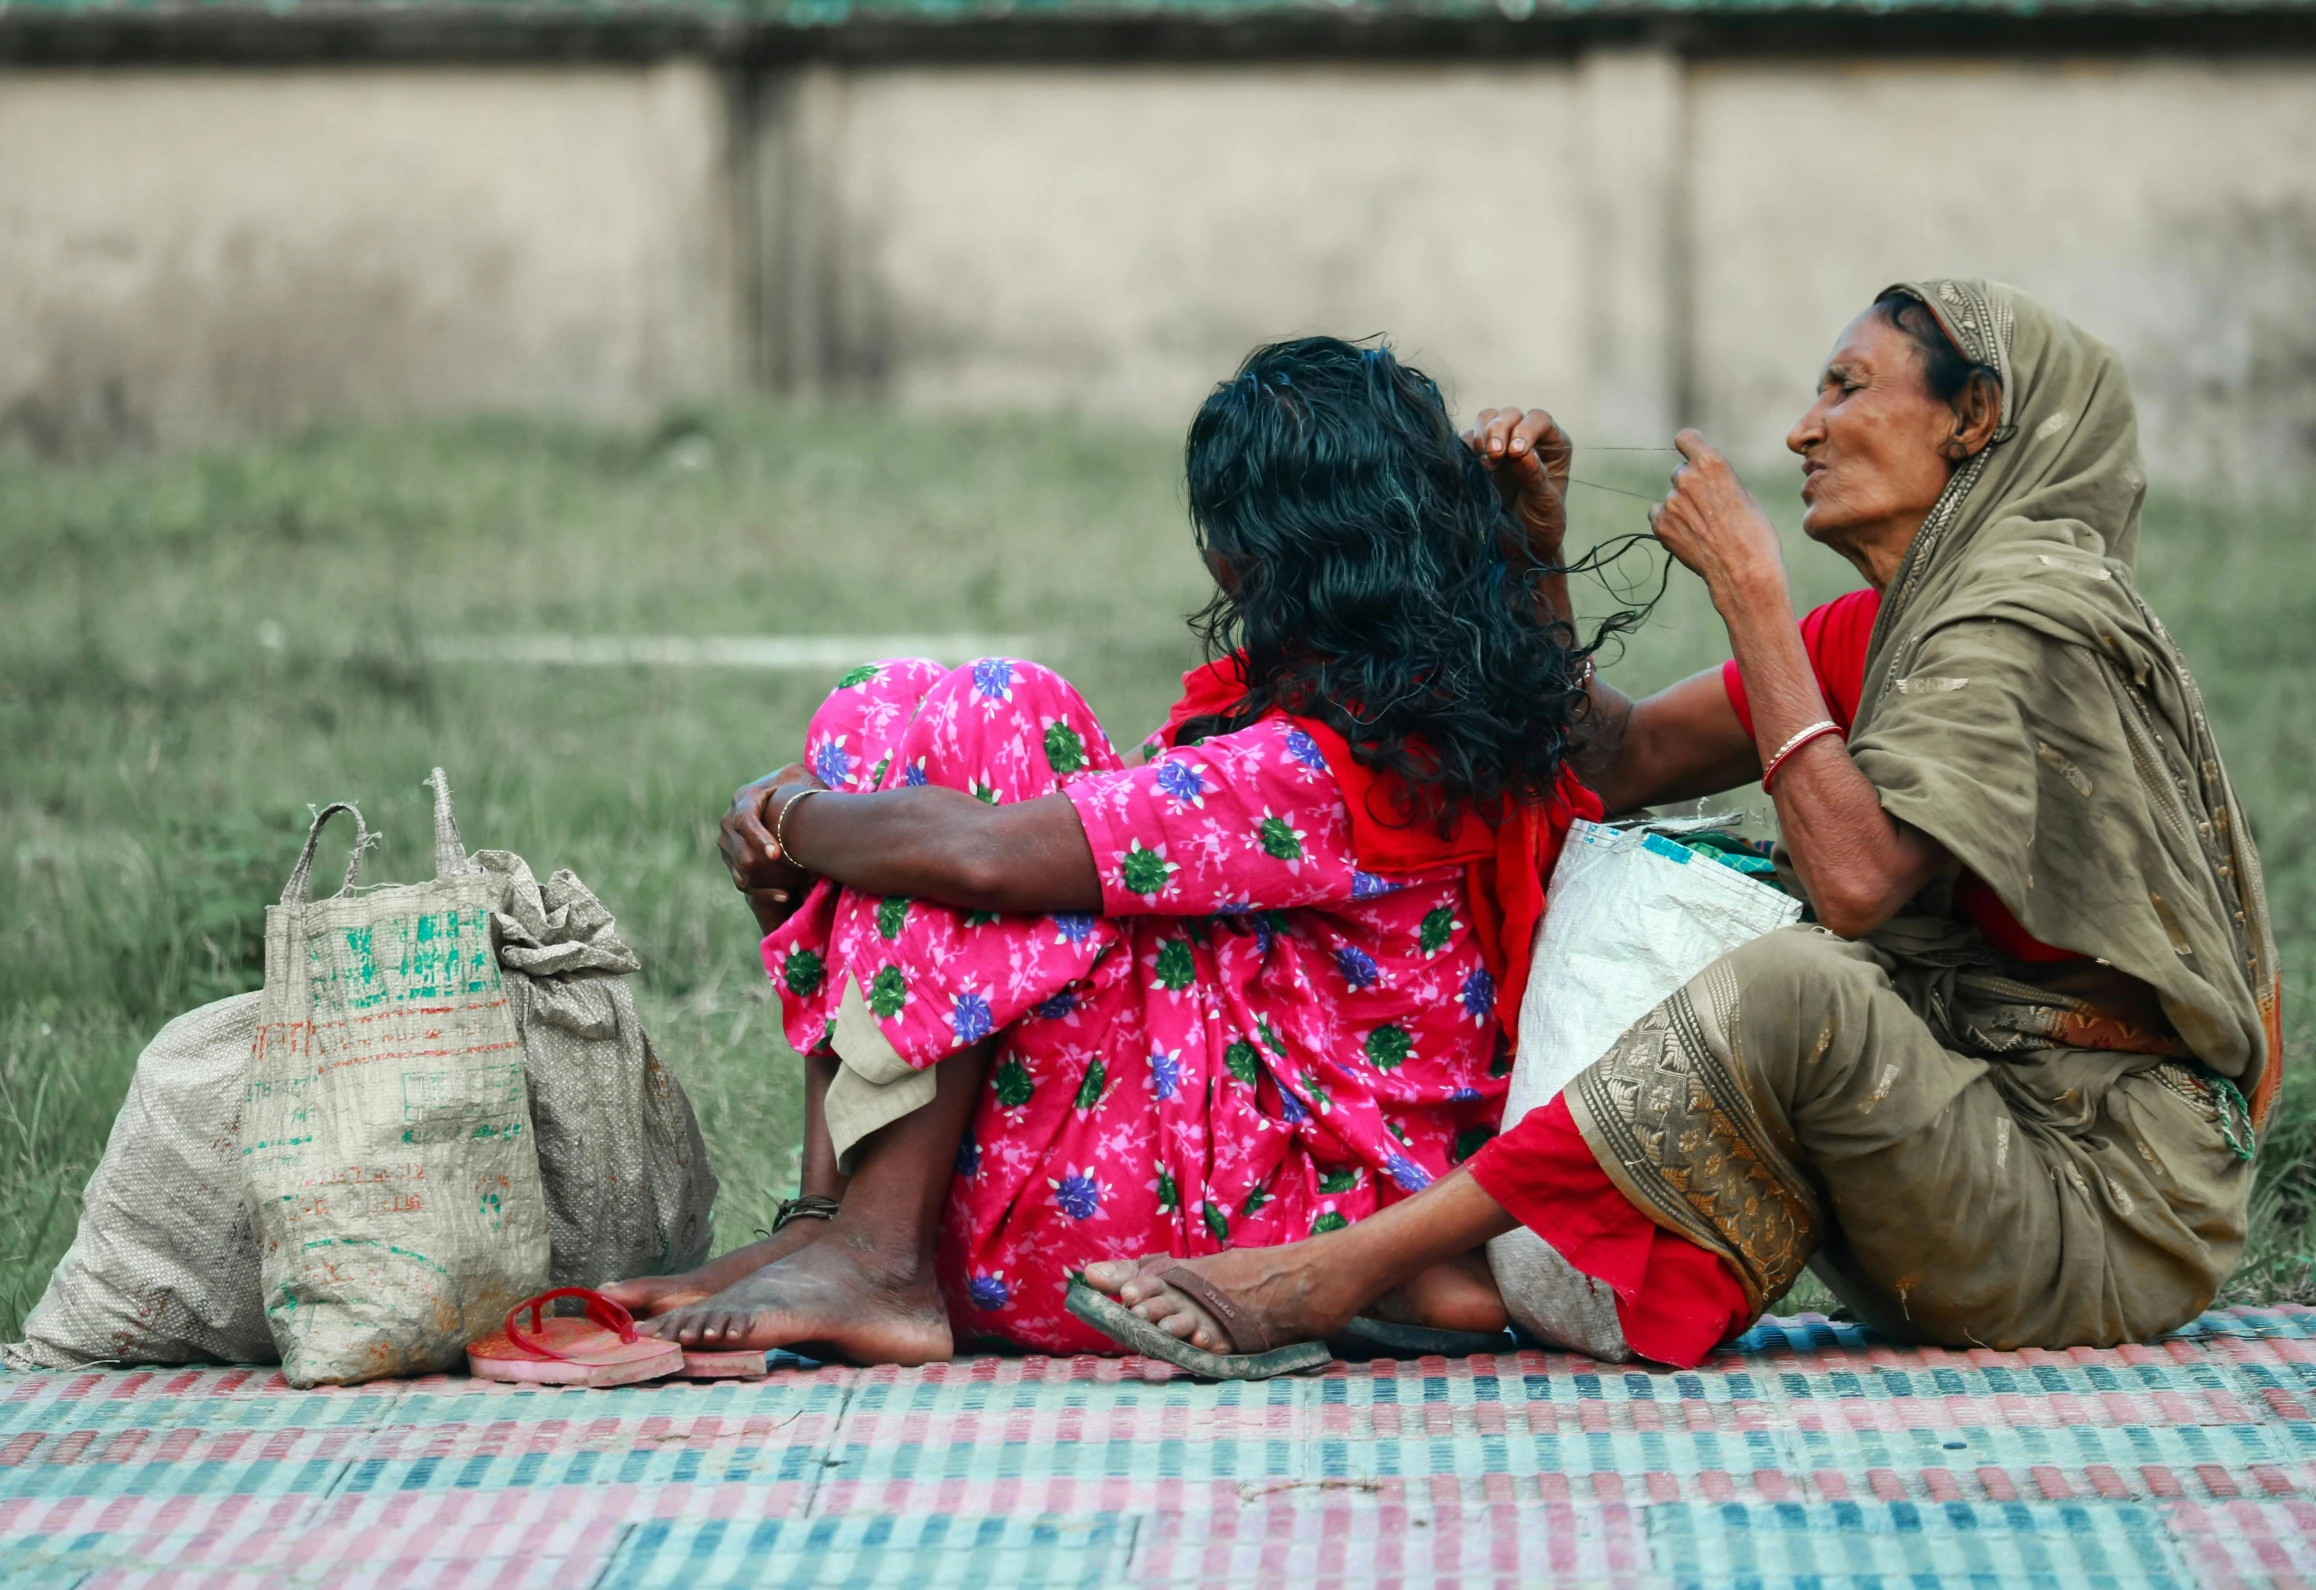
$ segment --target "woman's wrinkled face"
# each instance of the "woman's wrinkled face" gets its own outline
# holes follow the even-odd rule
[[[1885,528],[1913,531],[1935,504],[1956,464],[1957,412],[1931,392],[1922,373],[1921,352],[1914,339],[1871,309],[1846,328],[1822,376],[1817,400],[1788,435],[1787,446],[1803,459],[1803,530],[1817,541],[1838,545]]]

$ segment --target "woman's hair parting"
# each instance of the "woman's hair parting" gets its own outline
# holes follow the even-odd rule
[[[1872,310],[1915,343],[1920,353],[1925,381],[1932,394],[1950,407],[1957,404],[1974,379],[1983,377],[1997,393],[2001,388],[2000,372],[1992,365],[1970,361],[1950,338],[1928,305],[1912,293],[1895,287],[1882,293],[1873,303]]]
[[[1360,761],[1404,780],[1410,819],[1451,821],[1465,808],[1496,820],[1509,800],[1542,799],[1556,782],[1583,699],[1583,665],[1605,634],[1632,621],[1621,614],[1583,647],[1569,625],[1543,620],[1536,589],[1548,572],[1509,517],[1485,468],[1456,432],[1436,384],[1383,348],[1314,336],[1260,347],[1206,401],[1190,427],[1186,450],[1189,505],[1200,548],[1228,571],[1221,588],[1191,622],[1215,655],[1243,650],[1249,694],[1233,713],[1187,726],[1185,739],[1240,728],[1274,707],[1323,721],[1343,735]]]

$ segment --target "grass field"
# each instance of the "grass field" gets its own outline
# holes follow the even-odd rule
[[[723,1182],[722,1239],[743,1240],[793,1185],[798,1089],[741,908],[712,853],[712,829],[732,786],[787,759],[831,674],[431,663],[426,643],[510,633],[613,635],[1013,633],[1076,678],[1116,733],[1138,735],[1157,720],[1194,652],[1180,618],[1200,597],[1181,507],[1176,438],[1034,420],[946,421],[752,408],[684,415],[648,434],[500,421],[334,432],[244,451],[72,471],[0,459],[0,1337],[12,1335],[73,1233],[76,1204],[143,1043],[168,1016],[259,981],[262,907],[280,892],[313,803],[352,798],[385,836],[368,876],[414,880],[432,863],[423,776],[437,762],[451,770],[469,845],[517,849],[539,870],[570,865],[607,901],[646,960],[646,1019],[697,1103]],[[2195,661],[2262,842],[2287,964],[2294,1052],[2305,1057],[2316,962],[2316,559],[2297,511],[2215,511],[2161,498],[2150,511],[2143,585]],[[2263,1160],[2259,1237],[2236,1286],[2245,1297],[2300,1295],[2316,1242],[2316,1084],[2298,1075]],[[1693,584],[1682,584],[1611,672],[1630,689],[1654,686],[1724,656],[1722,636]],[[1640,528],[1637,500],[1580,489],[1578,539]],[[1814,600],[1848,587],[1848,569],[1793,537],[1796,583]],[[1579,476],[1630,488],[1648,479],[1596,471],[1580,455]],[[1790,481],[1762,479],[1763,495],[1790,500]]]

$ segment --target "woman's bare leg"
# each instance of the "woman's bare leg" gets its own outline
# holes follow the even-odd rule
[[[935,1100],[866,1138],[836,1218],[808,1244],[692,1305],[664,1314],[645,1327],[655,1335],[708,1351],[796,1346],[865,1364],[918,1364],[949,1359],[954,1348],[946,1310],[934,1279],[934,1253],[959,1145],[981,1095],[994,1044],[987,1039],[937,1063]]]
[[[1483,1249],[1474,1249],[1434,1264],[1362,1308],[1359,1312],[1390,1322],[1448,1330],[1487,1333],[1502,1331],[1509,1325],[1509,1317]]]
[[[1430,1273],[1463,1263],[1481,1244],[1519,1224],[1461,1168],[1427,1189],[1350,1227],[1283,1247],[1238,1249],[1181,1263],[1231,1297],[1243,1311],[1265,1320],[1279,1340],[1321,1339],[1333,1334],[1379,1299],[1400,1289],[1405,1299],[1428,1287],[1435,1297],[1454,1291],[1458,1276]],[[1084,1273],[1089,1284],[1129,1305],[1139,1315],[1211,1352],[1241,1350],[1204,1309],[1130,1262],[1093,1264]],[[1503,1323],[1499,1298],[1494,1328]]]
[[[677,1275],[635,1278],[605,1285],[600,1291],[627,1307],[637,1319],[649,1318],[697,1303],[815,1241],[829,1222],[800,1217],[781,1230],[710,1260],[707,1264]],[[847,1179],[837,1171],[835,1151],[825,1122],[825,1095],[839,1065],[834,1055],[803,1056],[805,1128],[799,1194],[842,1199]]]

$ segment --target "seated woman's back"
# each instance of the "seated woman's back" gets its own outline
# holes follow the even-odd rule
[[[1544,878],[1567,822],[1599,807],[1561,767],[1586,659],[1546,599],[1550,571],[1508,515],[1430,381],[1381,350],[1317,337],[1258,350],[1201,408],[1186,449],[1191,513],[1217,590],[1195,622],[1218,660],[1190,673],[1171,719],[1130,765],[1065,680],[1028,662],[990,658],[957,670],[902,660],[856,670],[812,720],[802,766],[743,793],[733,819],[736,876],[758,904],[787,1034],[818,1080],[803,1191],[829,1201],[841,1231],[856,1207],[888,1211],[842,1247],[789,1233],[700,1273],[688,1302],[720,1283],[721,1311],[682,1314],[665,1328],[730,1343],[826,1342],[856,1356],[939,1356],[959,1332],[1062,1353],[1108,1345],[1063,1306],[1069,1277],[1094,1262],[1292,1242],[1354,1223],[1446,1174],[1494,1135]],[[923,1244],[933,1265],[899,1327],[864,1328],[878,1306],[852,1255],[881,1243]],[[1496,1308],[1482,1271],[1467,1275],[1451,1314],[1465,1322]]]

